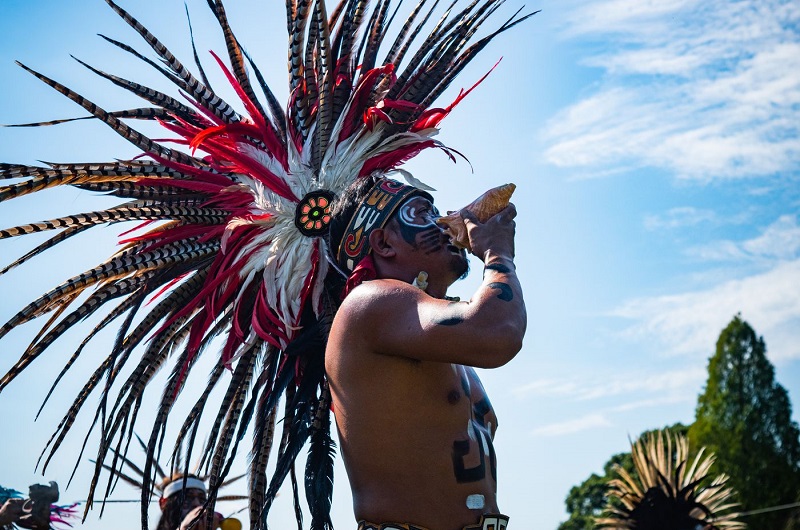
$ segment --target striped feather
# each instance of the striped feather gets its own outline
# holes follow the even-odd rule
[[[267,395],[263,392],[260,404],[255,427],[255,434],[249,470],[249,517],[252,530],[262,529],[262,512],[265,501],[267,485],[267,476],[266,471],[274,437],[277,414],[277,405],[265,411],[263,405],[263,396]]]
[[[161,108],[163,111],[176,114],[189,121],[195,121],[197,113],[182,103],[168,95],[140,84],[105,72],[98,69],[74,57],[73,58],[79,63],[97,75],[109,80],[114,84],[123,88],[145,100]]]
[[[60,233],[44,242],[2,269],[0,271],[0,275],[2,275],[45,251],[50,248],[74,235],[86,229],[90,228],[90,226],[75,226],[65,229]]]
[[[183,153],[160,145],[126,125],[95,104],[55,81],[29,68],[17,61],[17,64],[30,73],[83,107],[96,117],[111,127],[114,131],[139,148],[148,153],[157,155],[164,159],[190,165],[194,164],[194,159]]]
[[[223,210],[180,206],[135,206],[118,207],[106,210],[78,214],[0,230],[0,239],[14,237],[49,230],[59,229],[135,220],[150,220],[177,219],[198,224],[217,224],[225,220],[227,216],[227,212]]]
[[[125,175],[133,177],[167,177],[177,179],[188,177],[179,171],[159,163],[151,161],[138,161],[126,161],[99,163],[66,164],[62,163],[43,162],[49,166],[51,170],[62,171],[85,172],[91,174],[98,174]],[[204,162],[202,166],[207,166]]]
[[[0,338],[6,334],[15,327],[30,320],[42,310],[46,310],[77,291],[81,291],[99,282],[124,276],[137,271],[145,271],[152,269],[163,268],[175,263],[184,263],[200,259],[216,251],[219,245],[218,241],[184,246],[169,245],[150,252],[127,256],[110,260],[99,266],[89,270],[64,282],[31,303],[19,312],[0,328]],[[10,373],[0,380],[0,391],[13,378]]]
[[[233,123],[239,121],[239,116],[231,107],[196,79],[160,41],[133,17],[111,0],[106,0],[107,4],[124,20],[135,30],[140,34],[151,47],[165,62],[175,74],[185,82],[191,95],[207,109],[225,123]]]
[[[253,375],[253,371],[260,345],[254,345],[248,349],[240,359],[231,377],[230,386],[235,386],[236,390],[231,401],[224,401],[219,414],[225,409],[225,421],[221,435],[215,445],[214,452],[211,463],[209,490],[209,514],[212,518],[217,492],[226,476],[230,466],[223,469],[229,449],[242,413]],[[209,438],[209,446],[212,442],[213,438]],[[209,521],[207,527],[211,527],[211,521]]]
[[[387,0],[381,0],[378,4],[374,6],[372,13],[364,31],[362,37],[358,46],[358,50],[353,57],[356,61],[360,60],[360,75],[358,83],[360,83],[369,72],[373,69],[375,61],[373,56],[371,62],[367,56],[369,48],[376,49],[375,45],[370,43],[372,39],[379,38],[375,34],[375,28],[378,26],[381,13],[385,11]],[[372,63],[372,67],[367,67],[370,62]]]
[[[193,54],[194,60],[200,74],[203,84],[209,89],[213,90],[209,82],[199,57],[195,43],[192,24],[191,23],[191,18],[189,13],[189,9],[187,4],[185,4],[185,9],[190,38]]]
[[[244,92],[256,108],[263,119],[267,120],[267,115],[256,97],[246,71],[243,55],[238,42],[228,22],[226,13],[223,5],[220,0],[207,0],[209,6],[214,13],[222,30],[225,41],[228,54],[236,79]]]
[[[62,175],[51,177],[35,177],[27,181],[7,186],[0,187],[0,202],[8,200],[58,186],[63,185],[77,185],[89,182],[109,182],[121,180],[126,180],[130,177],[124,176],[98,176],[82,174],[77,174],[73,175]]]
[[[391,63],[397,67],[401,59],[397,58],[403,48],[403,44],[410,31],[413,24],[427,0],[419,0],[414,8],[408,16],[398,33],[384,60],[384,64]],[[413,33],[409,39],[409,44],[412,40],[416,33]],[[438,2],[438,0],[434,3],[434,8]]]
[[[239,361],[223,397],[221,401],[222,405],[219,410],[213,422],[208,435],[205,449],[200,461],[199,468],[207,471],[215,465],[214,454],[214,449],[220,445],[218,438],[221,429],[226,416],[237,401],[237,396],[241,389],[245,376],[244,367],[255,361],[257,349],[253,346],[249,346]],[[252,375],[252,369],[248,369],[248,376]]]
[[[305,491],[311,511],[312,520],[309,530],[333,530],[330,514],[333,491],[333,461],[335,454],[335,445],[330,435],[331,396],[327,381],[323,381],[311,428],[309,456],[306,463],[305,482]]]
[[[192,435],[189,441],[186,445],[186,460],[187,464],[191,460],[192,452],[194,445],[194,436],[199,426],[199,420],[207,403],[208,399],[225,371],[225,366],[218,362],[213,368],[205,388],[197,400],[187,416],[175,438],[175,442],[171,460],[176,461],[180,455],[180,451],[186,440],[186,436],[192,431]]]
[[[316,136],[312,145],[312,167],[319,171],[321,167],[322,156],[326,152],[330,138],[332,124],[332,108],[333,102],[332,97],[333,75],[332,60],[330,56],[331,51],[330,34],[327,15],[323,1],[316,1],[313,22],[316,27],[316,37],[320,77],[321,86],[319,86],[316,130]]]
[[[133,307],[139,301],[134,297],[128,297],[108,314],[102,320],[84,339],[65,365],[64,366],[52,384],[37,412],[36,419],[40,415],[44,407],[58,384],[80,355],[85,347],[92,338],[117,318]]]
[[[311,0],[298,0],[295,10],[290,18],[289,45],[289,71],[290,79],[289,84],[290,98],[294,99],[293,110],[295,132],[300,135],[301,140],[306,139],[308,132],[308,123],[309,110],[306,106],[305,97],[302,87],[305,66],[302,58],[303,38],[308,17]]]
[[[148,200],[155,200],[167,202],[175,198],[194,200],[207,199],[208,195],[188,192],[184,189],[168,186],[164,186],[142,185],[137,182],[125,181],[119,181],[117,182],[95,182],[84,184],[72,184],[75,186],[82,189],[111,195],[122,198],[128,198]]]
[[[246,50],[242,49],[242,52],[246,58],[252,70],[267,101],[271,114],[271,120],[267,120],[275,129],[278,137],[282,143],[282,147],[286,148],[286,116],[284,111],[274,94],[267,84],[262,74]]]
[[[91,315],[105,303],[117,297],[126,295],[140,288],[142,283],[146,282],[155,275],[155,271],[148,271],[143,274],[132,278],[126,278],[104,287],[90,297],[81,305],[71,313],[62,319],[55,328],[48,332],[43,338],[39,339],[30,345],[19,360],[8,372],[19,373],[32,362],[51,344],[75,324]]]
[[[188,86],[185,81],[174,74],[154,61],[148,58],[130,46],[126,44],[101,34],[98,35],[109,43],[136,57],[155,69],[174,84],[180,88],[189,91]],[[84,62],[83,65],[89,67]]]
[[[4,164],[0,164],[0,179],[30,178],[30,180],[19,184],[24,184],[26,188],[6,197],[11,198],[62,184],[71,184],[89,182],[109,182],[147,176],[154,178],[166,177],[181,178],[181,174],[160,165],[148,165],[118,163],[114,164],[53,164],[49,167]],[[0,186],[0,190],[7,189]]]
[[[160,108],[145,107],[120,111],[109,112],[111,116],[122,119],[140,119],[145,120],[170,119],[168,112]],[[71,122],[92,119],[96,118],[93,116],[80,117],[28,123],[2,125],[5,127],[13,128],[36,127],[52,126]]]

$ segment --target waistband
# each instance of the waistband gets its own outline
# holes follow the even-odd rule
[[[464,526],[462,530],[506,530],[508,527],[509,517],[501,514],[484,514],[477,524]],[[408,523],[374,523],[363,521],[359,521],[358,526],[358,530],[428,530],[427,528]]]

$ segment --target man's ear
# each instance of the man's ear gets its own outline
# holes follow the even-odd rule
[[[168,500],[164,497],[160,497],[158,503],[161,510],[163,511],[167,501]]]
[[[395,256],[395,250],[393,247],[389,238],[390,233],[384,228],[374,229],[369,235],[368,241],[374,255],[384,258],[389,258]]]

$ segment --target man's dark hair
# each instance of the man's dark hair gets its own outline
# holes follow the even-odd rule
[[[183,517],[183,510],[184,494],[186,490],[183,490],[172,495],[166,499],[156,530],[175,530],[180,527]],[[182,473],[176,473],[168,477],[162,482],[162,490],[169,484],[178,480],[183,480],[184,476]],[[186,477],[195,478],[200,478],[193,474],[190,474]]]
[[[157,526],[155,530],[175,530],[181,525],[182,505],[181,496],[179,493],[167,499]]]

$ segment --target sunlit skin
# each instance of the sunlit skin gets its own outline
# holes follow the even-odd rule
[[[379,279],[366,282],[352,291],[344,301],[334,321],[326,353],[326,363],[343,457],[352,489],[356,519],[377,523],[410,523],[432,530],[456,530],[479,521],[481,514],[501,512],[497,502],[497,459],[492,443],[497,424],[497,418],[473,367],[496,368],[510,361],[520,349],[526,321],[521,289],[514,270],[514,205],[482,224],[469,215],[467,224],[472,250],[486,265],[483,282],[469,302],[455,302],[444,299],[448,287],[468,270],[465,253],[452,245],[434,221],[439,214],[429,201],[417,196],[401,206],[385,228],[372,231],[369,240]],[[421,269],[428,273],[427,293],[410,285]],[[467,498],[483,495],[483,507],[467,506]]]

